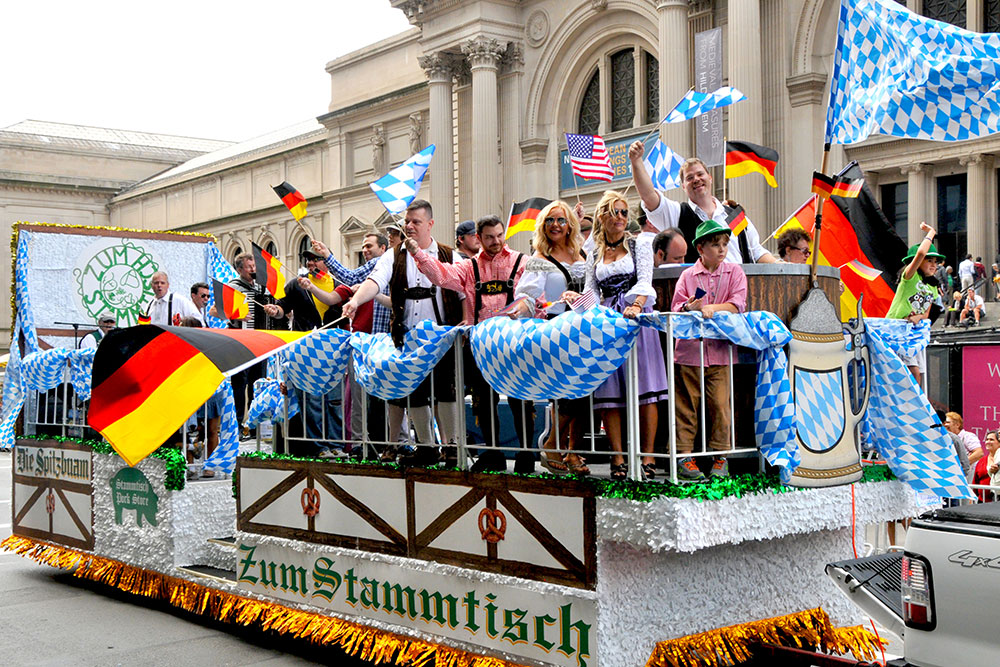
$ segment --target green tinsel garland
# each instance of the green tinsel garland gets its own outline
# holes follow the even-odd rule
[[[762,492],[783,493],[802,490],[800,488],[782,485],[776,473],[757,473],[712,479],[705,483],[676,485],[668,481],[661,482],[617,481],[587,476],[558,476],[547,473],[526,475],[498,472],[515,476],[548,479],[573,479],[593,486],[596,495],[600,497],[617,498],[646,502],[662,497],[675,498],[693,498],[701,501],[743,496]],[[895,478],[886,465],[863,466],[861,483],[889,481]],[[277,453],[253,452],[242,455],[246,459],[269,460],[312,461],[317,459]],[[337,463],[360,465],[377,465],[394,469],[402,469],[398,464],[350,459],[339,459]],[[234,475],[234,498],[236,491],[236,480]]]
[[[180,450],[174,447],[160,447],[149,456],[165,461],[166,472],[165,485],[166,490],[179,491],[185,488],[187,467],[187,462]],[[89,446],[93,452],[101,454],[118,456],[109,443],[103,440],[70,438],[70,437],[42,435],[20,435],[17,439],[36,440],[53,440],[59,442],[71,442],[83,445]]]

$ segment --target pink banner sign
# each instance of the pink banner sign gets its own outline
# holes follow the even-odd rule
[[[963,348],[962,415],[965,429],[973,433],[981,440],[987,430],[1000,427],[1000,346],[992,345],[974,346],[970,345]]]

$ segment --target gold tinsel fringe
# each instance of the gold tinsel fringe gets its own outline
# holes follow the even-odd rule
[[[716,667],[742,663],[751,657],[751,647],[758,642],[842,654],[850,652],[856,660],[874,661],[884,643],[860,626],[841,628],[835,628],[824,610],[818,608],[792,614],[714,630],[658,643],[647,663],[647,667],[686,667],[707,666]]]
[[[137,595],[165,601],[175,607],[222,621],[284,634],[320,645],[336,645],[346,653],[366,661],[412,667],[519,667],[515,663],[418,640],[324,615],[294,610],[278,604],[242,597],[189,581],[136,567],[114,560],[18,536],[10,536],[0,544],[2,548],[53,567],[74,571],[74,576],[97,582]]]

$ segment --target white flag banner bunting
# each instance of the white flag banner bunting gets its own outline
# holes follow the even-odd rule
[[[707,112],[746,100],[746,96],[736,88],[725,86],[711,92],[689,91],[663,119],[660,123],[669,123],[680,122],[694,118]]]
[[[435,151],[436,145],[432,145],[415,154],[385,175],[373,182],[369,186],[389,213],[396,214],[402,213],[416,197],[421,187],[422,182]]]
[[[204,468],[217,470],[230,476],[234,470],[239,450],[239,427],[235,410],[234,395],[231,382],[227,379],[221,382],[211,400],[222,401],[219,441],[217,447],[204,463]]]
[[[472,328],[470,343],[477,364],[489,384],[498,392],[523,400],[538,400],[550,398],[573,399],[588,396],[625,362],[640,329],[637,323],[608,308],[598,307],[582,313],[566,312],[551,320],[514,320],[502,317],[490,318]]]

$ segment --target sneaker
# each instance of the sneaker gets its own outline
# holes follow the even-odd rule
[[[729,472],[728,459],[718,456],[713,459],[713,464],[708,477],[715,478],[729,477]]]
[[[506,460],[502,452],[496,450],[486,449],[478,458],[475,463],[471,466],[470,470],[475,473],[484,472],[507,472]]]
[[[706,477],[698,467],[693,457],[686,457],[678,461],[678,477],[681,482],[703,482],[708,481]]]
[[[338,448],[327,448],[318,453],[318,458],[325,459],[337,459],[344,458],[348,456],[342,449]]]

